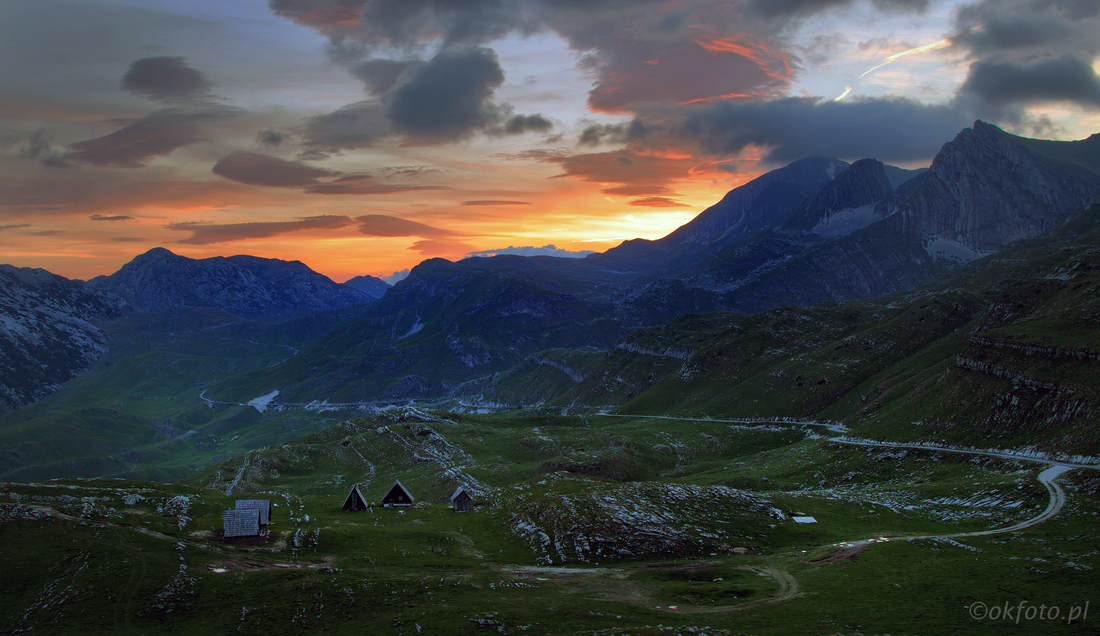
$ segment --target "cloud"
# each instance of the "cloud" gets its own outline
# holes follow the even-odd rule
[[[30,224],[21,223],[19,224],[12,224],[0,225],[0,231],[1,231],[31,227]]]
[[[286,134],[281,132],[270,129],[258,131],[256,138],[256,142],[261,145],[272,147],[278,147],[286,138]]]
[[[448,186],[423,185],[407,184],[379,184],[373,182],[373,178],[368,175],[348,175],[329,182],[312,185],[306,188],[306,192],[314,194],[339,195],[382,195],[414,191],[452,189]]]
[[[115,222],[122,221],[133,221],[137,218],[126,215],[119,215],[107,216],[98,214],[94,214],[89,217],[90,220],[95,221]]]
[[[835,8],[844,7],[854,4],[854,0],[751,0],[748,4],[752,12],[765,17],[774,18],[804,17]],[[905,11],[924,12],[928,7],[931,0],[873,0],[874,6],[884,11]]]
[[[528,246],[521,246],[517,247],[511,246],[504,248],[474,251],[467,254],[467,257],[488,257],[506,254],[524,256],[552,256],[566,258],[583,258],[590,254],[596,253],[590,250],[572,251],[558,248],[553,244],[548,244],[542,247]]]
[[[40,162],[45,166],[49,167],[62,168],[70,165],[65,159],[64,154],[53,149],[50,137],[46,134],[45,130],[41,128],[34,132],[27,145],[23,146],[18,153],[21,158]]]
[[[125,90],[159,101],[170,101],[208,95],[211,88],[203,73],[186,65],[184,57],[148,57],[134,61],[122,79],[122,85]]]
[[[527,132],[538,132],[542,133],[549,132],[553,127],[553,123],[542,115],[534,114],[536,115],[516,115],[507,120],[502,131],[506,134],[513,135],[523,134]]]
[[[109,240],[113,242],[128,243],[135,243],[144,242],[149,239],[142,237],[129,237],[121,236],[119,237],[113,237]]]
[[[642,184],[640,185],[626,185],[603,189],[602,192],[606,194],[625,196],[638,196],[657,195],[672,194],[671,189],[666,186],[660,185],[648,185]]]
[[[405,60],[373,59],[361,63],[352,68],[352,74],[364,82],[367,90],[371,95],[380,96],[390,91],[396,84],[403,73],[418,66],[421,62]]]
[[[675,207],[681,208],[690,206],[681,202],[665,197],[657,197],[653,196],[634,200],[629,202],[629,205],[640,207],[670,208]]]
[[[383,281],[391,285],[393,285],[397,282],[407,277],[410,273],[411,269],[405,269],[393,272],[390,276],[381,277]]]
[[[376,101],[362,101],[345,106],[333,112],[311,118],[306,122],[304,130],[304,140],[306,144],[320,147],[338,149],[351,149],[368,147],[393,133],[382,104]]]
[[[504,74],[494,52],[488,49],[478,48],[454,53],[442,52],[417,69],[409,81],[395,88],[388,101],[386,115],[397,131],[416,141],[438,142],[458,140],[496,124],[502,115],[501,108],[492,101],[493,93],[504,82]]]
[[[645,188],[651,191],[668,183],[690,177],[690,171],[697,162],[689,158],[674,158],[648,154],[641,154],[628,149],[619,151],[561,156],[549,155],[541,160],[559,164],[564,172],[562,176],[573,176],[592,183],[622,184],[633,188]]]
[[[463,242],[435,240],[433,239],[424,239],[415,242],[408,250],[417,251],[426,256],[433,257],[438,256],[443,257],[460,258],[474,250],[474,246]]]
[[[404,145],[431,145],[463,140],[480,133],[493,136],[550,131],[554,124],[542,115],[513,114],[511,106],[495,102],[494,94],[504,81],[504,73],[494,51],[484,48],[468,48],[456,51],[444,50],[427,61],[372,59],[352,67],[351,72],[362,80],[374,98],[351,104],[330,113],[311,118],[306,124],[304,137],[307,145],[335,149],[361,148],[371,146],[388,137],[402,137]]]
[[[499,206],[522,205],[530,205],[531,203],[526,201],[504,200],[472,200],[460,202],[462,206],[476,206],[480,207],[489,206]]]
[[[1066,55],[1058,58],[1043,59],[1025,63],[1017,63],[1009,61],[978,61],[971,65],[967,79],[960,89],[960,94],[971,95],[988,104],[999,105],[1036,103],[1056,101],[1072,102],[1082,106],[1095,108],[1100,106],[1100,79],[1090,63],[1071,55]]]
[[[968,28],[953,38],[953,43],[969,47],[976,54],[985,54],[993,52],[1045,45],[1066,38],[1073,32],[1070,26],[1064,21],[1051,16],[1036,16],[1011,15],[1007,16],[997,16],[986,21],[981,28]]]
[[[212,172],[227,179],[250,185],[277,187],[301,187],[317,185],[319,179],[339,174],[328,170],[261,154],[244,151],[236,151],[220,159],[213,167]]]
[[[256,222],[227,224],[209,224],[188,222],[168,224],[169,229],[192,232],[191,236],[176,242],[187,244],[203,245],[234,242],[248,239],[267,238],[283,234],[305,230],[330,230],[342,228],[350,225],[354,222],[347,216],[325,215],[305,218],[295,221]]]
[[[233,109],[218,108],[190,112],[177,109],[165,109],[157,111],[133,121],[114,132],[104,136],[67,145],[70,152],[62,158],[97,165],[136,168],[142,167],[154,157],[168,155],[177,149],[201,141],[199,124],[224,117],[234,113]]]
[[[720,35],[707,28],[697,27],[691,35],[673,41],[637,39],[607,44],[593,58],[599,77],[589,96],[589,105],[594,110],[612,113],[623,113],[645,103],[684,103],[723,97],[756,98],[778,95],[789,86],[792,73],[789,57],[773,49],[762,39],[747,35]]]
[[[391,216],[374,214],[356,217],[355,221],[359,223],[359,232],[366,235],[381,237],[394,237],[415,236],[425,238],[439,238],[460,236],[455,232],[437,228],[413,221]]]
[[[798,97],[743,103],[723,100],[700,106],[669,111],[667,115],[679,121],[668,128],[667,134],[713,155],[722,156],[734,154],[751,145],[768,148],[766,160],[784,163],[812,155],[834,156],[851,160],[872,157],[885,161],[925,160],[934,156],[945,141],[972,122],[971,116],[956,104],[926,105],[904,98],[865,99],[840,102]]]

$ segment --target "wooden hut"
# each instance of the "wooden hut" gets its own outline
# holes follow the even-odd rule
[[[468,491],[466,491],[464,487],[459,486],[451,497],[453,510],[457,512],[472,510],[472,498]]]
[[[346,512],[353,511],[360,511],[368,509],[368,505],[357,484],[352,489],[345,501],[342,507],[342,511]]]
[[[397,480],[382,499],[382,503],[384,507],[395,506],[410,506],[414,504],[414,499],[404,486]]]
[[[259,525],[260,511],[255,508],[247,508],[245,509],[225,510],[223,516],[224,538],[245,537],[259,535]]]
[[[236,510],[254,509],[259,511],[259,521],[260,525],[270,525],[271,509],[272,507],[269,499],[257,499],[255,500],[236,500]]]

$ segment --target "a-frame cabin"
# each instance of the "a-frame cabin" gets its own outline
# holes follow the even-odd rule
[[[387,507],[392,506],[410,506],[414,504],[414,499],[404,486],[397,480],[382,499],[382,504]]]
[[[368,509],[368,505],[357,484],[352,489],[348,495],[342,507],[342,511],[346,512],[351,511],[360,511]]]
[[[464,487],[459,486],[451,498],[453,509],[455,511],[472,511],[472,498],[468,491],[466,491]]]

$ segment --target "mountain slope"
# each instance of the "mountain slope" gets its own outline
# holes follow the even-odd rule
[[[0,265],[0,413],[42,399],[78,373],[86,369],[107,350],[107,335],[94,323],[118,316],[122,302],[87,289],[81,281],[71,281],[43,270]]]
[[[317,312],[372,301],[372,297],[351,287],[341,286],[297,261],[292,262],[241,255],[196,260],[177,255],[163,248],[155,248],[131,260],[113,275],[94,278],[87,284],[92,288],[112,292],[125,299],[138,311],[155,314],[167,312],[179,307],[217,308],[243,318],[276,321],[300,317]]]

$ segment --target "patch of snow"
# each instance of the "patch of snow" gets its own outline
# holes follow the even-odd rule
[[[975,250],[955,240],[933,236],[927,240],[925,248],[928,253],[935,261],[953,261],[961,265],[993,253]]]
[[[831,211],[811,230],[816,234],[829,238],[842,237],[864,228],[883,218],[875,212],[875,204],[868,204],[855,208],[847,208]]]
[[[264,413],[268,406],[279,394],[279,390],[273,390],[267,394],[254,398],[247,403],[247,406],[251,406],[261,413]]]

